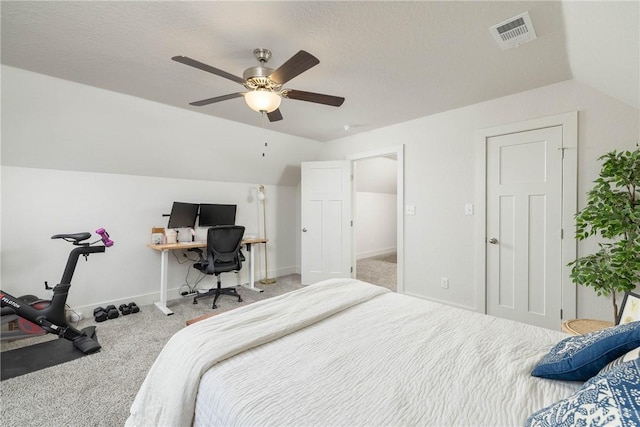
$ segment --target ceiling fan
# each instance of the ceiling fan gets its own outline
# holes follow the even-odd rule
[[[260,65],[252,67],[245,70],[242,78],[185,56],[174,56],[172,60],[182,63],[236,82],[244,86],[249,92],[240,92],[201,100],[189,103],[194,106],[202,106],[244,96],[246,103],[254,110],[266,114],[271,122],[282,120],[283,117],[279,109],[281,98],[305,101],[338,107],[343,104],[345,98],[328,95],[283,88],[282,86],[290,80],[318,64],[319,60],[314,56],[303,50],[299,51],[276,70],[265,66],[271,56],[271,51],[263,48],[257,48],[253,52]]]

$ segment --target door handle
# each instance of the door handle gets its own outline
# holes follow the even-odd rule
[[[302,232],[307,232],[307,230],[308,229],[304,228],[303,227]]]
[[[498,242],[499,241],[495,238],[491,238],[487,241],[491,244],[497,244]]]

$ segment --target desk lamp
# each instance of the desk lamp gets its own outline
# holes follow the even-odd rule
[[[265,241],[267,241],[267,233],[266,210],[266,200],[265,189],[263,185],[259,185],[259,191],[257,197],[262,203],[263,211],[264,237]],[[276,279],[272,278],[269,278],[268,271],[268,250],[267,246],[268,242],[265,242],[264,248],[265,264],[265,274],[264,278],[259,282],[262,284],[272,284],[276,283]]]

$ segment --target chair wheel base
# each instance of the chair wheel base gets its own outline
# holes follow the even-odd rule
[[[210,288],[207,292],[199,293],[193,298],[193,304],[198,304],[198,299],[212,296],[214,297],[212,305],[212,309],[218,308],[217,303],[220,296],[225,295],[236,297],[238,302],[244,302],[241,296],[234,287],[222,288],[220,280],[218,280],[216,288]]]

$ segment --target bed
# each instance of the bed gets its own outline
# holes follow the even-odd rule
[[[286,294],[223,313],[187,327],[171,338],[150,370],[132,406],[127,425],[274,425],[351,425],[523,425],[532,413],[572,394],[582,386],[582,382],[550,380],[532,377],[531,371],[550,348],[567,336],[563,333],[501,319],[391,292],[384,288],[351,279],[332,279]]]

